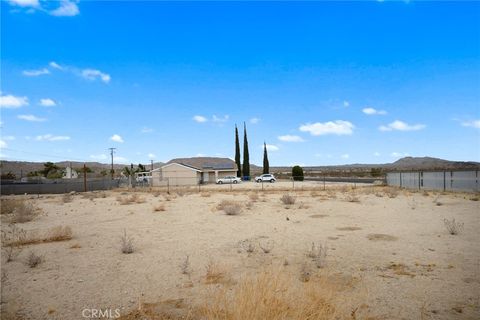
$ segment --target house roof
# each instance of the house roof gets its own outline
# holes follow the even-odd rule
[[[200,170],[237,170],[237,167],[234,161],[228,158],[208,157],[193,157],[191,158],[178,158],[170,160],[167,164],[176,163],[181,164],[185,166]]]
[[[166,164],[160,168],[154,170],[152,171],[161,170],[163,168],[174,165],[182,166],[195,171],[200,171],[200,170],[194,167],[186,165],[181,163],[175,162],[171,162],[170,164],[170,162]]]

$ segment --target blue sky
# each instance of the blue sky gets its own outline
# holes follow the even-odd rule
[[[109,162],[108,147],[117,147],[116,163],[149,163],[150,159],[165,161],[172,158],[201,155],[234,157],[234,125],[247,124],[251,162],[262,165],[262,142],[267,141],[271,165],[312,165],[392,162],[404,156],[430,156],[456,160],[480,160],[480,2],[377,2],[194,2],[145,2],[12,0],[1,2],[1,155],[3,159],[46,161],[72,160]]]

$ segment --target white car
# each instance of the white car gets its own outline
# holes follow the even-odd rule
[[[277,180],[276,179],[273,175],[274,174],[263,174],[254,178],[257,183],[264,182],[268,182],[273,183]]]
[[[241,182],[241,179],[237,177],[233,176],[227,176],[217,179],[217,184],[224,184],[222,183],[231,184],[236,184]]]

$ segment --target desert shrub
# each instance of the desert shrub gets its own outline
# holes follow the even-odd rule
[[[191,271],[190,270],[190,265],[189,256],[187,255],[185,259],[180,266],[181,268],[182,274],[189,275]]]
[[[254,202],[252,201],[250,201],[245,204],[246,209],[251,210],[254,206]]]
[[[31,251],[27,258],[26,263],[30,268],[34,268],[38,266],[38,265],[44,261],[43,257],[36,254],[32,251]]]
[[[228,215],[237,215],[241,213],[242,209],[240,204],[236,203],[237,204],[232,204],[224,207],[223,211]]]
[[[455,221],[455,217],[451,220],[445,218],[444,221],[445,228],[447,229],[448,233],[452,235],[456,235],[463,231],[464,225],[464,223],[460,223]]]
[[[124,233],[121,238],[121,252],[125,254],[130,254],[134,252],[133,238],[127,235],[126,231],[124,228]]]
[[[122,205],[127,205],[135,203],[139,204],[145,202],[145,199],[141,197],[137,194],[132,194],[132,195],[124,197],[117,197],[117,201]]]
[[[158,205],[154,207],[154,211],[156,212],[161,211],[165,211],[166,209],[164,204],[162,203],[158,204]]]
[[[442,206],[443,204],[439,199],[440,196],[438,194],[433,201],[433,203],[437,206]]]
[[[288,194],[284,194],[280,199],[283,204],[287,205],[291,205],[295,204],[296,198],[293,196]]]
[[[360,201],[359,197],[355,194],[347,194],[345,197],[345,201],[350,202],[357,203],[361,202]]]
[[[398,195],[398,190],[394,188],[393,188],[389,187],[391,188],[386,188],[385,190],[385,194],[390,198],[396,198]]]
[[[25,200],[21,199],[1,199],[0,204],[0,213],[3,214],[12,214],[17,207],[24,205]]]
[[[264,253],[269,253],[273,250],[274,246],[274,241],[270,240],[271,241],[261,242],[259,243],[259,247],[261,248]]]
[[[312,272],[310,267],[308,263],[306,262],[302,263],[302,264],[300,268],[300,272],[299,277],[300,281],[304,282],[308,282],[310,280]]]
[[[200,196],[203,197],[210,197],[211,195],[211,193],[209,192],[202,192]]]
[[[236,215],[240,214],[242,210],[242,206],[240,202],[238,202],[230,200],[222,200],[217,206],[217,210],[223,211],[228,215]]]
[[[1,240],[3,246],[13,246],[18,243],[18,245],[21,245],[27,238],[27,236],[26,231],[21,228],[17,227],[15,224],[11,224],[5,229],[7,230],[2,230],[1,237],[2,242]]]
[[[317,267],[318,268],[322,268],[326,266],[327,247],[326,244],[322,245],[321,243],[317,245],[313,242],[312,243],[311,249],[307,252],[307,256],[313,259]]]
[[[5,248],[6,262],[10,262],[15,260],[21,252],[22,248],[21,246],[16,246],[18,247],[12,246],[8,246]]]
[[[10,221],[13,223],[23,223],[31,221],[38,215],[37,209],[31,204],[27,203],[24,201],[18,201],[13,203],[13,205],[7,210],[11,210],[12,215]],[[3,202],[2,204],[2,211],[3,209]]]
[[[73,201],[73,195],[69,194],[64,194],[62,197],[62,202],[65,203],[69,203]]]
[[[297,166],[292,167],[292,176],[294,181],[303,181],[304,179],[304,174],[303,170],[300,166],[296,165]]]
[[[247,239],[243,241],[242,240],[241,244],[244,250],[248,253],[253,253],[255,250],[255,244],[252,240],[248,239]]]
[[[257,193],[253,193],[249,194],[249,197],[250,201],[255,202],[259,200],[259,197]]]

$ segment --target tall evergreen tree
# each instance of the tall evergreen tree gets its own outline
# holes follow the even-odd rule
[[[248,140],[247,138],[246,125],[244,121],[244,141],[243,168],[243,176],[245,177],[249,177],[250,175],[250,166],[249,159]]]
[[[241,155],[240,154],[240,146],[238,133],[238,129],[236,125],[235,126],[235,162],[237,166],[238,170],[237,173],[237,177],[242,177],[242,171],[240,159]]]
[[[263,174],[269,174],[269,163],[267,149],[265,141],[264,143],[264,149],[263,166]]]

